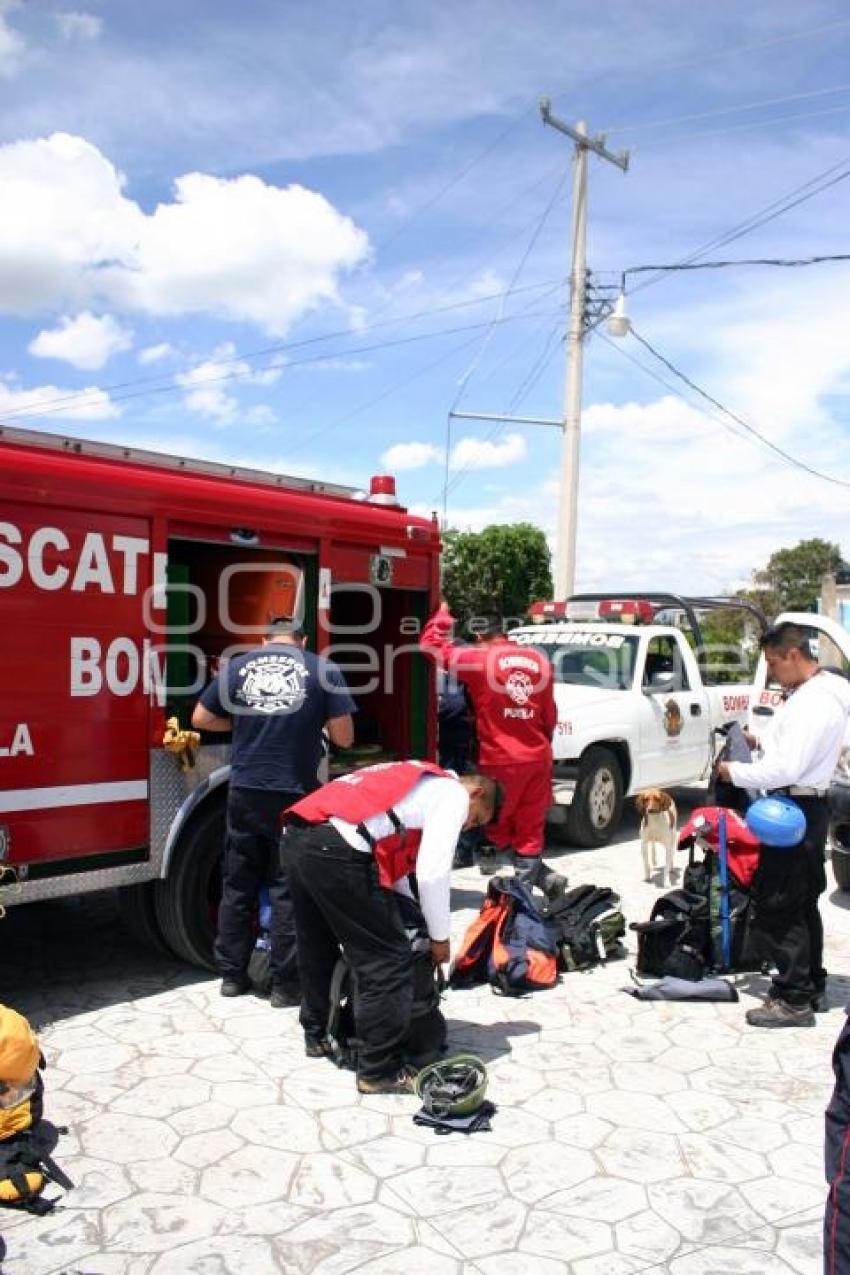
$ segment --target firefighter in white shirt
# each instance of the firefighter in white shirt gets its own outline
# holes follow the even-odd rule
[[[814,1010],[826,1009],[826,971],[823,967],[823,926],[817,898],[826,888],[824,856],[829,820],[826,795],[842,747],[850,710],[850,687],[846,679],[821,669],[812,655],[804,631],[788,621],[766,631],[761,640],[769,673],[789,695],[774,727],[763,741],[749,740],[762,746],[762,757],[752,762],[723,762],[718,775],[738,787],[788,795],[803,809],[808,829],[800,845],[789,850],[763,849],[754,887],[758,927],[767,944],[777,970],[764,1004],[745,1015],[751,1025],[764,1027],[811,1026]]]
[[[413,1076],[405,1066],[404,1048],[410,1025],[412,1002],[411,953],[393,892],[410,893],[408,876],[415,873],[420,905],[431,941],[431,958],[436,965],[449,961],[450,887],[453,853],[461,830],[484,826],[497,814],[500,792],[493,780],[476,774],[459,777],[430,763],[412,760],[373,766],[336,779],[293,805],[285,813],[280,855],[287,868],[293,900],[302,991],[301,1022],[308,1056],[321,1056],[329,1010],[331,977],[342,946],[357,980],[358,1090],[364,1094],[413,1092]]]

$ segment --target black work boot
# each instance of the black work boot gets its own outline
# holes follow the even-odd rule
[[[247,993],[251,986],[251,982],[249,978],[245,973],[241,975],[225,975],[222,979],[220,990],[221,997],[236,997]]]

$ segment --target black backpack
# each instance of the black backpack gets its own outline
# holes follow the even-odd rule
[[[419,1068],[437,1060],[445,1053],[447,1046],[447,1029],[445,1019],[439,1007],[445,983],[440,967],[433,964],[430,951],[430,942],[422,913],[417,902],[398,894],[396,899],[412,949],[412,1005],[410,1031],[404,1046],[405,1061]],[[356,974],[342,952],[333,971],[330,993],[330,1007],[326,1038],[332,1059],[338,1067],[356,1070],[359,1044],[357,1036],[357,991]]]
[[[620,907],[620,898],[611,888],[592,885],[582,885],[549,902],[543,912],[547,920],[556,930],[560,965],[566,971],[581,970],[626,954],[621,941],[625,933],[625,919]]]

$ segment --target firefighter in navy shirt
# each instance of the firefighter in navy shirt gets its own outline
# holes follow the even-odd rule
[[[289,618],[272,621],[262,646],[230,659],[202,694],[191,719],[196,730],[233,732],[222,894],[215,953],[222,976],[221,995],[234,997],[249,990],[248,965],[254,943],[252,920],[261,884],[268,884],[271,907],[271,1005],[276,1008],[299,1003],[300,992],[292,906],[288,884],[278,856],[280,811],[318,786],[317,773],[322,754],[322,729],[326,730],[332,744],[345,749],[353,743],[353,702],[340,672],[333,664],[305,650],[306,636]]]

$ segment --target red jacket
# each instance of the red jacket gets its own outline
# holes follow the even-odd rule
[[[551,741],[557,721],[551,665],[545,656],[533,649],[518,646],[503,637],[471,646],[456,646],[450,636],[454,621],[450,613],[440,610],[425,624],[420,640],[421,646],[437,655],[440,660],[468,689],[473,708],[479,747],[479,761],[482,766],[542,762],[551,762]]]
[[[424,775],[431,774],[446,778],[454,777],[433,763],[410,760],[401,762],[379,764],[358,770],[334,780],[302,798],[284,811],[283,822],[299,822],[319,825],[334,816],[356,826],[375,816],[386,813],[394,820],[393,805],[408,794]],[[401,824],[395,833],[372,844],[372,852],[378,869],[379,883],[389,888],[397,881],[415,871],[417,854],[422,834],[421,829],[408,829]],[[362,836],[367,830],[358,828]]]

